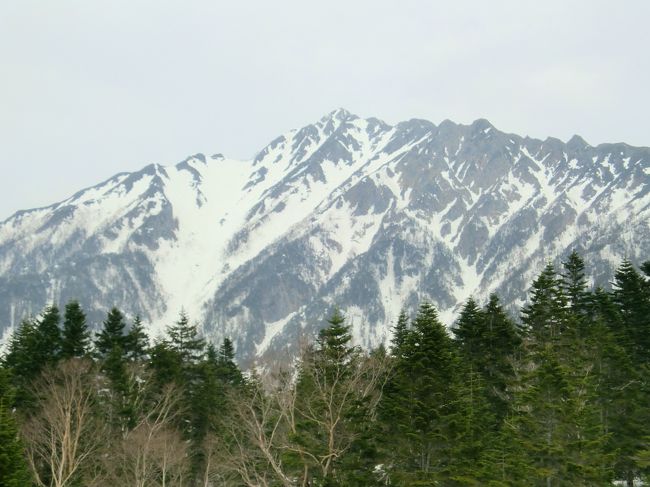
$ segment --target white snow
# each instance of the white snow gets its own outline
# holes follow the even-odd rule
[[[267,349],[274,337],[281,333],[284,328],[289,321],[296,315],[296,312],[293,312],[285,317],[277,321],[268,323],[266,324],[265,335],[262,341],[258,344],[256,344],[256,355],[258,356],[264,353]]]
[[[315,152],[331,137],[325,134],[326,118],[313,126],[316,133],[304,141],[305,154],[298,156],[294,150],[298,130],[291,131],[257,163],[224,158],[190,159],[187,163],[200,177],[180,166],[154,166],[154,174],[145,174],[128,189],[125,183],[130,174],[120,175],[53,206],[27,212],[0,224],[0,246],[14,241],[15,253],[3,253],[0,262],[0,276],[9,271],[20,256],[46,243],[61,246],[81,245],[88,237],[97,236],[103,254],[120,253],[137,247],[131,236],[151,217],[170,207],[177,223],[173,238],[158,240],[158,248],[139,247],[155,266],[155,286],[162,292],[167,309],[149,309],[157,330],[174,321],[183,307],[193,320],[203,318],[204,304],[216,295],[220,285],[240,267],[283,239],[305,236],[318,266],[315,272],[322,286],[351,260],[369,251],[386,218],[398,214],[416,228],[403,238],[425,252],[430,263],[434,260],[432,247],[442,244],[453,256],[462,285],[453,288],[453,296],[460,304],[472,295],[482,299],[490,290],[481,288],[483,273],[456,251],[468,218],[461,216],[451,220],[449,213],[455,205],[465,206],[465,214],[475,210],[493,194],[508,206],[501,212],[480,217],[491,239],[521,211],[534,208],[539,218],[562,197],[581,216],[598,225],[600,219],[623,224],[631,213],[648,218],[650,196],[634,198],[636,189],[616,179],[607,186],[597,186],[588,173],[603,170],[620,177],[609,156],[600,161],[595,156],[586,174],[560,180],[548,161],[549,155],[534,155],[510,138],[514,167],[489,189],[475,187],[465,180],[475,161],[456,158],[465,142],[462,136],[455,150],[443,147],[447,168],[436,175],[444,187],[446,182],[455,194],[439,212],[414,211],[411,203],[412,187],[405,187],[400,162],[411,151],[417,149],[425,160],[433,157],[428,134],[391,152],[386,148],[397,132],[394,128],[370,132],[367,120],[353,119],[341,128],[340,111],[334,118],[335,134],[353,138],[360,148],[337,142],[352,153],[341,160],[324,160],[319,162],[325,181],[312,177]],[[384,271],[375,275],[386,320],[376,331],[359,306],[345,310],[354,326],[354,343],[374,346],[389,339],[389,330],[407,297],[421,291],[421,275],[396,275],[393,248],[388,246]],[[509,258],[514,262],[525,259],[544,260],[589,229],[586,225],[568,230],[542,247],[543,229],[532,228],[526,241],[516,244]],[[369,178],[377,187],[393,194],[386,211],[372,207],[363,215],[355,215],[355,208],[345,197],[347,191],[364,178]],[[265,352],[291,319],[301,315],[298,309],[279,320],[265,324],[265,335],[255,348],[258,355]],[[533,184],[514,175],[523,155],[534,162]],[[38,230],[67,205],[75,211],[49,230]],[[509,277],[510,262],[504,262],[489,279],[497,283]],[[52,277],[48,298],[55,300],[60,293],[62,282]],[[23,271],[45,270],[51,264],[44,258]],[[458,309],[440,310],[443,321],[450,323]],[[594,205],[604,194],[607,215]],[[581,169],[578,159],[567,160],[570,170]],[[160,190],[152,191],[153,178],[163,181]],[[604,248],[601,255],[615,260],[611,249]],[[244,323],[249,310],[243,310],[238,318]],[[226,330],[236,330],[234,323],[225,323]],[[448,224],[451,232],[441,235],[441,229]],[[631,163],[628,156],[621,164],[627,169]],[[135,289],[141,296],[151,290]],[[643,174],[650,175],[650,167],[643,167]],[[595,193],[588,198],[584,195],[593,188]],[[537,206],[543,196],[546,205]]]

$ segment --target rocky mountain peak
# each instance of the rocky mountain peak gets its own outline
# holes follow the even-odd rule
[[[225,157],[197,154],[173,166],[151,165],[131,174],[123,173],[49,207],[18,213],[0,225],[0,323],[11,326],[50,303],[78,299],[87,309],[90,323],[100,324],[108,307],[116,305],[130,315],[140,314],[156,335],[185,309],[211,339],[232,338],[244,363],[261,356],[289,354],[306,334],[315,334],[333,305],[346,311],[356,343],[365,347],[386,343],[400,308],[412,309],[423,297],[432,300],[448,325],[464,300],[473,295],[479,301],[496,291],[505,304],[521,303],[526,297],[525,287],[550,259],[557,264],[570,249],[582,248],[594,283],[606,285],[611,276],[605,274],[622,256],[642,260],[650,256],[650,150],[615,143],[592,147],[576,135],[565,144],[557,139],[538,140],[500,132],[484,118],[465,126],[446,120],[438,126],[426,120],[413,119],[391,126],[375,118],[363,119],[339,108],[312,124],[277,137],[248,162]]]

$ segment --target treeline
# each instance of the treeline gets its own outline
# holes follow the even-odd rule
[[[0,368],[0,485],[13,486],[303,486],[602,486],[646,480],[650,467],[650,261],[637,270],[626,260],[616,270],[612,290],[588,289],[583,259],[574,252],[567,258],[559,272],[549,264],[532,284],[529,300],[517,322],[508,317],[495,294],[482,306],[469,298],[450,333],[439,320],[434,305],[424,301],[413,319],[402,312],[394,327],[390,348],[365,351],[351,345],[351,334],[343,315],[336,309],[313,343],[304,347],[296,361],[278,370],[261,369],[245,374],[237,367],[232,342],[226,338],[218,348],[206,342],[185,314],[167,329],[166,338],[151,345],[139,318],[128,324],[119,309],[110,310],[101,330],[92,338],[78,302],[68,302],[62,316],[55,306],[48,307],[39,319],[24,321],[12,337]]]

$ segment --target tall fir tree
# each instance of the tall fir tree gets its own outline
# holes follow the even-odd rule
[[[139,315],[136,315],[132,325],[125,337],[125,353],[128,359],[128,360],[138,362],[145,360],[148,356],[149,344],[149,339],[141,319]]]
[[[393,328],[393,335],[391,341],[391,354],[396,357],[400,356],[401,351],[405,344],[408,336],[409,326],[409,319],[406,311],[402,308],[395,325]]]
[[[86,322],[86,316],[81,307],[78,301],[71,301],[65,307],[61,346],[61,357],[65,359],[76,357],[82,357],[86,355],[88,351],[90,340],[90,334]]]
[[[565,329],[566,323],[566,305],[567,301],[553,265],[548,263],[537,279],[533,280],[530,302],[522,310],[522,321],[524,328],[530,339],[534,342],[544,343],[550,340],[557,340]]]
[[[568,305],[575,314],[581,315],[586,314],[588,297],[587,286],[587,280],[585,274],[585,263],[582,257],[574,249],[566,260],[562,263],[563,269],[561,280],[561,285],[564,293],[567,298]]]
[[[38,358],[40,339],[36,323],[31,319],[26,318],[21,323],[18,328],[12,335],[9,341],[7,352],[2,361],[4,366],[12,372],[11,377],[12,383],[15,388],[16,404],[20,407],[24,407],[31,402],[31,392],[29,388],[30,383],[39,375],[44,365]]]
[[[485,347],[485,338],[484,320],[480,309],[475,300],[471,296],[464,305],[453,329],[454,335],[464,357],[472,362],[479,358]]]
[[[588,365],[575,363],[563,363],[563,357],[557,353],[551,341],[541,346],[537,343],[531,353],[518,364],[516,378],[511,385],[512,399],[512,413],[503,425],[508,458],[505,463],[506,477],[511,479],[514,485],[547,486],[574,485],[578,486],[607,485],[611,480],[610,461],[605,448],[607,436],[601,431],[599,413],[593,393],[595,389]]]
[[[493,419],[497,422],[493,425],[496,429],[499,422],[506,416],[508,407],[506,385],[513,375],[512,361],[519,347],[521,340],[517,327],[501,307],[497,294],[492,294],[487,305],[480,310],[474,300],[470,298],[464,307],[456,324],[454,332],[463,361],[470,375],[476,373],[480,374],[480,381],[484,386],[484,392],[491,405]]]
[[[522,319],[528,331],[525,343],[525,352],[515,364],[515,376],[509,386],[512,410],[504,425],[504,444],[511,445],[506,469],[512,478],[522,485],[604,485],[611,479],[611,472],[607,467],[611,463],[606,451],[607,436],[601,427],[597,397],[597,384],[592,368],[591,351],[580,337],[577,314],[569,307],[562,283],[556,276],[553,267],[548,265],[534,282],[529,303],[522,311]]]
[[[126,346],[126,339],[124,331],[126,325],[124,316],[118,308],[114,307],[109,310],[106,320],[103,323],[103,328],[97,335],[95,341],[95,349],[100,358],[105,358],[112,354],[114,349],[119,348],[120,353],[124,353]]]
[[[102,328],[96,336],[95,343],[95,350],[100,363],[100,368],[109,381],[111,393],[111,411],[115,414],[111,414],[111,421],[116,429],[121,430],[126,429],[133,421],[132,412],[132,404],[130,393],[132,389],[131,379],[127,371],[126,347],[128,346],[124,331],[126,325],[124,316],[118,308],[113,307],[108,312]]]
[[[204,339],[200,336],[196,325],[191,324],[187,315],[185,312],[181,312],[178,321],[167,328],[168,342],[171,349],[177,353],[180,359],[183,364],[197,364],[203,357],[206,343]]]
[[[61,318],[59,308],[55,305],[51,305],[46,308],[36,325],[38,341],[37,350],[37,359],[42,364],[51,364],[59,360],[61,352],[61,331],[60,326]]]
[[[629,260],[625,259],[616,271],[613,286],[613,297],[622,318],[621,322],[622,328],[619,334],[622,343],[635,359],[646,364],[650,364],[650,292],[649,287],[643,276],[640,275]]]
[[[392,376],[385,390],[385,400],[380,412],[386,426],[386,440],[391,447],[387,464],[392,466],[390,476],[393,482],[399,485],[415,485],[428,482],[444,482],[449,480],[455,441],[458,436],[458,429],[453,418],[458,399],[458,359],[451,339],[438,319],[437,312],[432,304],[424,302],[420,307],[403,347],[403,352],[396,362]]]
[[[228,337],[224,338],[217,355],[216,370],[216,374],[220,381],[229,386],[237,386],[243,384],[244,380],[242,373],[235,361],[235,351],[233,343]],[[213,348],[211,354],[216,352]],[[208,361],[214,360],[208,357]]]
[[[18,428],[14,411],[14,391],[9,376],[9,370],[0,366],[0,485],[7,487],[23,487],[32,484],[25,456],[24,448],[18,433]]]
[[[605,308],[608,312],[610,326],[618,343],[626,353],[628,360],[621,356],[615,359],[618,371],[623,373],[615,375],[618,380],[611,392],[605,396],[615,395],[609,408],[613,413],[609,421],[612,437],[610,443],[616,457],[615,468],[617,477],[625,481],[627,486],[632,486],[636,478],[642,474],[643,470],[638,464],[636,458],[644,443],[647,425],[650,420],[650,386],[650,319],[650,289],[647,281],[634,267],[628,259],[624,260],[616,270],[611,297],[616,312],[611,312],[611,305],[601,298],[601,309]],[[624,397],[617,396],[615,391],[624,391]]]

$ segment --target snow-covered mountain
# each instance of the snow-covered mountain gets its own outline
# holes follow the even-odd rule
[[[313,124],[277,137],[250,162],[197,154],[174,166],[150,165],[138,172],[121,174],[49,207],[18,212],[0,225],[0,321],[8,330],[27,314],[39,312],[46,303],[78,299],[89,312],[90,319],[98,324],[113,304],[131,314],[140,313],[156,333],[175,320],[181,308],[202,325],[206,334],[218,340],[226,334],[234,339],[244,362],[258,356],[282,353],[319,329],[334,303],[346,311],[357,343],[369,347],[388,340],[391,327],[402,305],[412,309],[421,298],[431,298],[449,324],[458,305],[471,295],[479,299],[496,290],[507,304],[522,302],[530,282],[548,260],[558,261],[575,247],[583,254],[596,281],[605,282],[624,255],[636,262],[650,257],[650,149],[618,144],[589,145],[577,135],[566,143],[556,139],[538,140],[500,132],[484,119],[468,125],[411,120],[392,126],[374,118],[362,119],[340,108]]]

